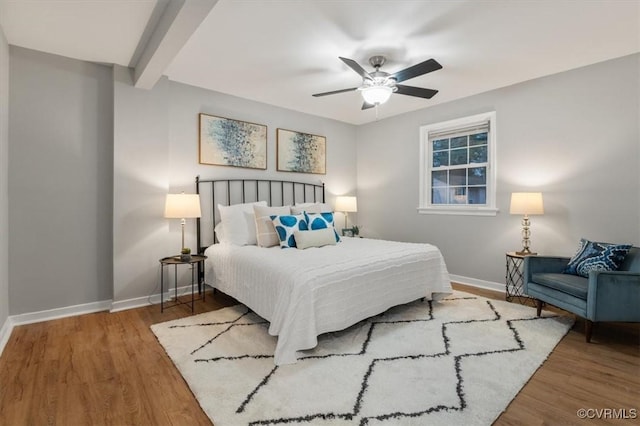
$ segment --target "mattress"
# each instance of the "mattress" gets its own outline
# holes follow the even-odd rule
[[[317,336],[323,333],[341,330],[365,319],[383,312],[391,307],[425,297],[430,300],[439,300],[452,293],[449,276],[443,257],[437,247],[427,244],[397,242],[360,238],[345,238],[336,245],[302,250],[219,244],[211,246],[206,250],[205,275],[206,283],[233,297],[269,322],[269,334],[278,337],[274,358],[276,365],[296,363],[298,351],[312,348],[317,345]]]

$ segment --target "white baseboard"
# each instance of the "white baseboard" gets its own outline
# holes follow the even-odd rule
[[[112,301],[108,300],[54,309],[9,316],[0,330],[0,355],[5,347],[15,326],[28,324],[52,320],[67,317],[103,311],[108,310]]]
[[[160,303],[160,294],[114,302],[110,300],[101,301],[78,305],[10,316],[6,320],[0,329],[0,356],[6,345],[15,326],[47,321],[61,318],[104,311],[115,312]],[[191,285],[178,288],[179,297],[191,291]],[[171,300],[174,294],[175,290],[165,293],[165,300]]]
[[[152,295],[112,302],[109,310],[111,313],[152,305],[159,305],[161,300],[160,293]],[[191,292],[191,285],[189,284],[178,288],[178,295],[182,296]],[[175,290],[172,289],[165,292],[164,300],[169,301],[175,295]],[[197,289],[193,290],[197,292]],[[196,298],[198,297],[196,293]]]
[[[111,300],[104,301],[101,301],[78,305],[35,312],[9,316],[14,326],[28,324],[62,318],[104,311],[108,310],[111,305]]]
[[[135,298],[123,300],[122,301],[112,302],[109,309],[111,313],[117,312],[130,309],[147,306],[153,304],[151,300],[154,296],[145,296],[143,297]]]
[[[8,317],[5,322],[0,329],[0,357],[8,341],[14,326],[12,319]]]
[[[506,293],[506,287],[504,283],[500,283],[488,281],[481,280],[473,278],[450,274],[450,280],[453,282],[480,288]]]

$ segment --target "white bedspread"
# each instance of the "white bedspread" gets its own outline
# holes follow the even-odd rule
[[[243,303],[270,323],[269,334],[279,337],[274,357],[276,365],[296,363],[296,351],[313,348],[317,345],[317,336],[322,333],[341,330],[369,317],[379,314],[391,307],[425,297],[430,300],[439,300],[452,292],[448,272],[440,251],[434,245],[397,242],[359,238],[345,238],[337,245],[303,250],[217,244],[208,248],[205,275],[206,282]]]

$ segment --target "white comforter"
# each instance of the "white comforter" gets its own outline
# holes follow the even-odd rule
[[[279,337],[274,357],[276,365],[296,363],[296,351],[313,348],[317,345],[317,336],[322,333],[341,330],[369,317],[379,314],[391,307],[425,297],[430,300],[439,300],[452,292],[448,272],[440,251],[433,245],[355,238],[344,238],[338,245],[303,250],[217,244],[208,248],[205,275],[207,283],[242,302],[270,323],[269,334]]]

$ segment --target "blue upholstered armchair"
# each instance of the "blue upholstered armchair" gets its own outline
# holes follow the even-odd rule
[[[588,278],[562,273],[569,261],[569,257],[527,256],[524,260],[524,293],[536,299],[537,314],[540,315],[543,303],[550,304],[585,318],[585,340],[590,343],[593,323],[610,321],[621,322],[640,322],[640,248],[632,247],[618,271],[613,272],[590,271]]]

